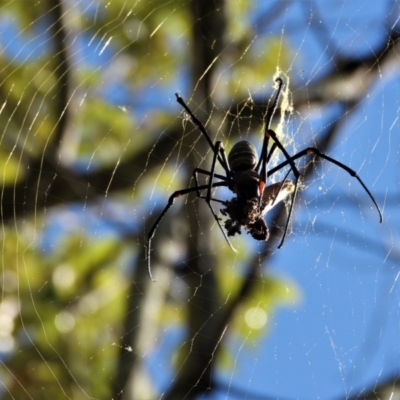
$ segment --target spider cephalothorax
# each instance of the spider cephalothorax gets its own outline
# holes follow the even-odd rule
[[[270,127],[271,121],[276,108],[283,85],[282,78],[277,78],[278,86],[275,98],[265,117],[265,128],[262,149],[259,159],[255,148],[249,141],[240,141],[234,145],[227,159],[221,140],[213,143],[203,124],[198,120],[180,96],[176,94],[177,100],[182,106],[208,142],[213,152],[213,158],[210,171],[198,168],[193,171],[195,186],[176,191],[170,196],[167,204],[150,230],[148,235],[147,252],[148,270],[149,276],[153,280],[150,261],[151,241],[159,224],[177,197],[193,192],[197,192],[197,197],[205,200],[208,205],[213,216],[229,246],[234,249],[228,237],[241,233],[241,227],[245,228],[252,237],[258,240],[267,240],[269,236],[268,229],[264,219],[265,214],[274,206],[291,194],[291,199],[287,218],[279,248],[283,245],[297,192],[300,174],[295,163],[297,159],[307,155],[313,154],[334,164],[348,172],[351,176],[357,179],[373,202],[379,214],[382,223],[382,214],[376,201],[369,190],[356,172],[341,162],[322,153],[316,147],[309,147],[295,154],[291,157]],[[287,179],[267,185],[267,178],[285,167],[290,167],[285,177],[286,178],[291,171],[294,176],[294,182]],[[212,188],[227,187],[236,195],[231,200],[225,201],[212,197]],[[285,160],[267,171],[267,167],[276,148],[281,151]],[[223,204],[222,214],[228,217],[224,224],[225,230],[222,226],[219,218],[211,205],[211,201]],[[198,174],[209,176],[207,184],[199,185]],[[224,171],[225,175],[215,173],[217,161]],[[270,138],[273,143],[268,147]],[[206,195],[201,194],[206,189]]]

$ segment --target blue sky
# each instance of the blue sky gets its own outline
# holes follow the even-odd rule
[[[274,255],[269,272],[295,282],[302,294],[302,300],[292,307],[281,309],[274,315],[270,331],[260,343],[250,345],[244,350],[232,344],[232,354],[237,355],[235,371],[222,372],[221,377],[228,388],[231,381],[235,387],[247,388],[250,393],[257,393],[283,399],[337,398],[359,394],[365,388],[399,372],[400,349],[399,339],[399,261],[390,254],[398,245],[398,216],[393,201],[394,191],[398,189],[399,111],[399,71],[384,74],[359,109],[348,118],[345,126],[329,154],[355,169],[373,192],[384,211],[384,223],[380,226],[377,214],[355,180],[333,165],[324,165],[321,180],[316,179],[302,194],[294,220],[294,232],[287,240],[283,248]],[[337,54],[369,55],[385,33],[385,3],[358,2],[323,2],[319,2],[319,15]],[[299,26],[298,32],[289,21],[297,21],[296,7],[288,7],[284,36],[294,50],[301,47],[302,68],[307,71],[332,67],[327,52],[311,38],[315,36],[306,33],[307,26]],[[351,205],[345,200],[348,195],[354,196],[353,189],[357,194]],[[226,393],[215,393],[214,399],[226,398]],[[283,22],[275,21],[278,30]]]

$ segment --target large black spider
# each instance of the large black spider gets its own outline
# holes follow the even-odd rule
[[[227,158],[221,140],[213,143],[203,124],[198,120],[180,96],[176,94],[177,102],[182,105],[192,121],[205,137],[214,153],[210,171],[199,168],[195,168],[193,172],[195,186],[175,191],[170,197],[167,204],[150,230],[148,235],[147,252],[148,272],[150,277],[153,281],[150,262],[151,241],[159,224],[177,197],[193,192],[196,192],[198,198],[204,199],[208,205],[213,216],[231,249],[236,252],[228,237],[240,233],[242,225],[255,239],[266,241],[269,236],[268,229],[263,216],[274,206],[292,193],[292,197],[283,234],[278,249],[283,245],[292,213],[293,207],[297,192],[300,174],[294,161],[304,156],[313,154],[333,163],[346,171],[353,177],[357,179],[371,199],[379,214],[381,223],[383,219],[381,211],[374,197],[356,172],[344,164],[322,153],[316,147],[309,147],[292,156],[289,155],[275,133],[270,127],[271,120],[276,109],[283,86],[282,78],[277,78],[278,87],[275,98],[265,117],[265,131],[261,154],[259,160],[255,147],[248,141],[240,141],[233,146]],[[212,197],[212,189],[223,186],[227,187],[237,196],[228,201],[223,201]],[[266,179],[289,164],[290,168],[283,181],[266,186]],[[267,166],[276,148],[280,149],[286,160],[267,171]],[[221,203],[226,207],[220,212],[229,218],[224,223],[226,233],[222,227],[219,219],[211,205],[211,201]],[[199,185],[198,178],[199,173],[209,176],[207,184]],[[225,172],[225,175],[215,173],[217,160]],[[294,175],[294,183],[286,178],[291,170]],[[268,149],[269,139],[273,140],[272,146]],[[200,193],[206,189],[206,196]]]

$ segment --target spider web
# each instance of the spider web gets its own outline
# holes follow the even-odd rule
[[[399,3],[391,1],[226,1],[152,0],[145,2],[82,0],[31,2],[18,0],[1,2],[0,27],[1,210],[0,399],[253,399],[368,398],[394,398],[399,392],[399,229],[398,200],[399,108]],[[207,129],[213,141],[221,140],[228,152],[238,140],[249,140],[261,151],[264,118],[274,91],[274,79],[279,75],[285,82],[285,92],[271,125],[291,156],[311,145],[355,170],[373,193],[385,216],[382,225],[372,202],[357,180],[333,164],[308,155],[296,161],[302,176],[286,241],[278,252],[277,247],[285,225],[289,203],[278,205],[265,216],[271,235],[269,242],[257,242],[244,232],[231,239],[238,252],[231,251],[204,201],[191,194],[179,197],[159,225],[152,243],[151,264],[156,284],[147,277],[146,242],[148,232],[173,192],[193,185],[193,168],[211,169],[212,149],[175,100],[178,92]],[[226,188],[217,188],[212,196],[226,201],[234,195]],[[282,168],[266,184],[282,181],[288,170]],[[277,150],[269,169],[286,159]],[[212,206],[221,218],[220,203]]]

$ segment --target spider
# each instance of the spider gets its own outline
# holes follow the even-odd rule
[[[282,247],[286,236],[298,188],[300,173],[294,161],[304,156],[313,154],[334,164],[345,170],[360,183],[374,204],[379,214],[380,223],[383,219],[381,211],[374,197],[356,172],[341,162],[322,153],[316,147],[309,147],[291,156],[288,153],[277,137],[276,133],[270,128],[271,121],[277,107],[280,95],[283,88],[283,82],[282,78],[277,78],[278,87],[276,91],[275,98],[264,119],[265,127],[263,143],[259,159],[256,149],[249,141],[243,140],[235,144],[227,157],[221,141],[213,143],[203,124],[199,121],[180,96],[176,94],[177,101],[184,109],[194,124],[204,136],[212,149],[213,157],[210,171],[199,168],[195,168],[193,172],[195,186],[175,191],[169,198],[168,202],[148,233],[147,252],[148,273],[151,280],[154,281],[152,274],[150,261],[151,241],[159,224],[174,202],[176,198],[196,191],[197,197],[205,200],[226,241],[232,250],[236,252],[228,237],[241,233],[241,227],[245,228],[254,239],[262,241],[268,240],[269,235],[267,226],[264,220],[265,214],[273,207],[291,194],[290,204],[282,237],[278,247]],[[223,201],[212,197],[212,188],[227,187],[237,196],[228,201]],[[267,178],[287,166],[291,166],[283,181],[267,185]],[[285,161],[267,171],[267,166],[276,148],[283,153]],[[219,218],[211,205],[211,201],[223,204],[226,207],[220,210],[223,215],[228,217],[224,224],[225,231],[222,226]],[[199,185],[198,174],[208,175],[208,184]],[[225,175],[217,174],[215,170],[217,161],[225,172]],[[292,170],[294,177],[294,182],[286,178]],[[268,150],[270,138],[273,142]],[[206,194],[200,194],[205,190]]]

